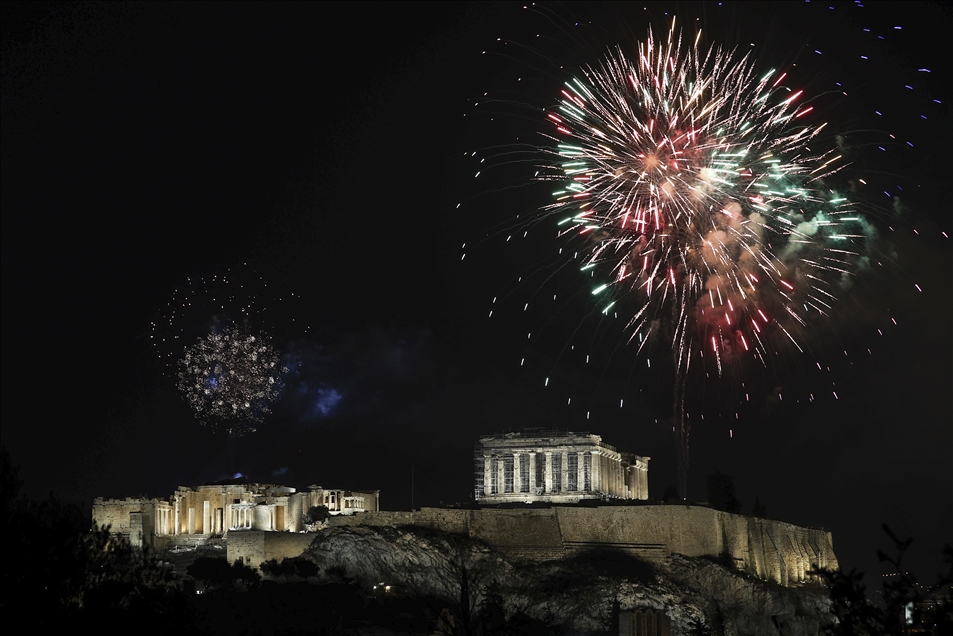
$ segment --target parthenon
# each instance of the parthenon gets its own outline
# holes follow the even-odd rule
[[[475,498],[479,504],[497,504],[511,502],[529,502],[572,503],[585,499],[603,499],[610,498],[644,500],[648,498],[647,474],[649,457],[619,452],[595,434],[554,431],[527,431],[480,437],[475,450]]]

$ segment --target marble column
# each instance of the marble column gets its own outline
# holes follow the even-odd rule
[[[627,474],[626,475],[626,487],[627,496],[632,499],[640,499],[640,472],[637,463],[629,467]]]
[[[564,451],[561,454],[561,465],[560,476],[561,492],[564,493],[568,491],[568,486],[569,482],[568,478],[569,474],[568,467],[568,452]]]
[[[581,492],[584,491],[585,485],[584,476],[585,478],[585,471],[584,452],[577,452],[577,481],[576,479],[577,487],[577,491]]]
[[[612,461],[612,467],[615,477],[615,490],[614,494],[618,496],[624,496],[624,478],[623,476],[620,462]]]
[[[610,458],[607,458],[607,462],[612,479],[611,480],[611,485],[610,494],[614,495],[618,495],[619,477],[619,465]]]
[[[536,488],[536,452],[529,452],[529,488],[531,494],[535,494]]]
[[[485,497],[492,493],[491,486],[491,460],[488,455],[484,455],[484,473],[483,496]]]
[[[513,487],[514,493],[520,493],[522,490],[521,465],[521,455],[518,453],[513,453]]]
[[[505,462],[503,456],[497,456],[497,484],[496,493],[501,494],[505,492]]]
[[[648,499],[647,467],[648,464],[642,463],[639,473],[640,483],[640,490],[642,494],[642,499]]]
[[[592,488],[594,492],[601,492],[603,489],[602,485],[601,454],[597,451],[592,451]]]
[[[606,482],[607,484],[607,493],[615,496],[617,487],[617,479],[616,466],[614,462],[612,462],[610,457],[605,457],[604,460],[605,465],[604,469],[607,476]]]
[[[548,451],[544,452],[545,460],[545,470],[544,474],[545,492],[546,494],[552,493],[552,452]]]

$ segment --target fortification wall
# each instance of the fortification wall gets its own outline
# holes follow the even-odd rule
[[[469,514],[474,511],[454,509],[423,508],[412,512],[385,511],[373,513],[361,513],[346,516],[342,515],[331,516],[328,520],[329,526],[389,526],[412,525],[437,529],[464,534],[468,533],[469,523]]]
[[[298,533],[275,531],[250,531],[232,531],[228,533],[226,540],[226,557],[229,563],[233,563],[237,560],[246,565],[257,568],[264,562],[273,559],[280,561],[286,558],[294,558],[300,556],[309,546],[317,533]]]
[[[619,550],[665,565],[673,553],[694,557],[713,557],[726,560],[736,568],[782,585],[791,585],[810,579],[810,571],[820,568],[838,568],[830,533],[777,521],[732,514],[702,506],[676,505],[637,505],[633,506],[571,507],[469,510],[425,508],[417,511],[364,513],[351,516],[331,516],[328,526],[420,526],[461,534],[481,540],[515,558],[538,560],[558,558],[577,550],[608,548]],[[256,568],[265,560],[298,557],[310,544],[316,533],[233,531],[227,537],[229,562],[239,559]]]
[[[129,539],[131,545],[138,548],[142,548],[144,543],[150,547],[154,547],[155,521],[155,502],[151,500],[144,500],[136,498],[114,499],[96,498],[93,505],[92,520],[95,527],[103,528],[108,527],[112,533],[124,536]]]
[[[559,508],[547,509],[495,509],[468,511],[468,531],[470,536],[482,540],[513,557],[534,560],[564,557],[566,552],[560,530],[556,512]]]
[[[141,499],[136,498],[116,499],[96,498],[93,504],[92,517],[93,523],[100,527],[109,526],[112,533],[128,534],[130,530],[130,512],[141,512],[143,503]]]
[[[782,522],[733,514],[701,506],[679,505],[637,505],[630,506],[572,507],[568,506],[543,509],[492,509],[470,510],[424,508],[418,511],[368,513],[347,517],[333,517],[328,524],[332,526],[368,525],[373,526],[415,525],[468,534],[518,558],[537,559],[557,558],[575,550],[603,548],[619,549],[664,564],[673,553],[694,557],[715,557],[727,560],[735,566],[765,579],[788,585],[809,579],[812,569],[837,567],[830,534],[822,530],[804,528]]]
[[[258,568],[264,560],[264,545],[266,534],[272,534],[261,531],[246,530],[248,531],[230,531],[226,536],[226,558],[229,564],[238,561],[246,565]]]
[[[837,567],[830,533],[816,529],[804,528],[783,522],[733,514],[701,506],[673,505],[646,505],[642,506],[609,506],[592,509],[580,508],[555,508],[563,543],[566,548],[580,548],[602,546],[617,546],[654,559],[665,559],[673,553],[694,557],[718,557],[733,562],[734,566],[766,579],[785,585],[808,580],[813,569]]]

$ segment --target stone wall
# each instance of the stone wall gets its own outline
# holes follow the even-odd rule
[[[536,560],[558,558],[578,550],[605,548],[617,549],[663,565],[668,563],[673,553],[693,557],[711,557],[729,561],[735,568],[783,585],[792,585],[809,579],[811,570],[822,568],[837,569],[830,533],[777,521],[727,513],[702,506],[678,505],[615,506],[469,510],[425,508],[412,512],[382,512],[330,517],[328,526],[421,526],[469,536],[481,540],[514,558]],[[233,531],[227,537],[229,562],[239,559],[256,567],[264,560],[298,557],[316,535],[312,533]]]
[[[165,509],[167,505],[160,501],[134,498],[118,499],[96,498],[93,505],[92,518],[94,526],[101,528],[108,527],[113,534],[121,535],[129,540],[132,546],[140,548],[144,545],[155,547],[153,539],[155,534],[155,517],[157,507]]]
[[[246,531],[230,531],[226,538],[226,557],[229,563],[234,563],[237,559],[246,565],[257,568],[264,562],[273,559],[280,561],[286,558],[294,558],[300,556],[309,546],[317,533],[270,532],[250,530]]]
[[[383,512],[331,518],[330,526],[360,525],[383,526],[414,525],[467,534],[483,541],[514,557],[538,560],[559,557],[575,550],[598,548],[620,549],[649,560],[665,564],[673,553],[694,557],[713,557],[730,561],[737,568],[782,585],[789,585],[810,579],[809,571],[819,568],[838,568],[830,533],[777,521],[732,514],[702,506],[678,505],[595,506],[591,507],[554,507],[546,509],[492,509],[470,510],[425,508],[412,512]]]

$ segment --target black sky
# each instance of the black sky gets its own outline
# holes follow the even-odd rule
[[[856,193],[882,233],[879,253],[889,263],[860,278],[833,324],[818,331],[808,356],[785,355],[776,369],[695,387],[690,493],[704,500],[703,476],[717,468],[734,476],[747,512],[757,494],[774,518],[832,530],[841,565],[879,572],[873,552],[884,545],[880,522],[915,538],[913,567],[927,575],[939,570],[939,547],[953,537],[953,338],[949,185],[951,169],[949,5],[871,3],[595,5],[452,4],[405,3],[237,4],[2,3],[2,435],[31,497],[54,493],[89,504],[94,496],[169,495],[175,488],[243,473],[255,481],[380,489],[384,509],[405,509],[414,506],[466,501],[472,492],[472,447],[477,435],[532,426],[593,431],[621,449],[651,456],[653,497],[675,483],[675,451],[669,426],[670,380],[644,369],[611,331],[594,329],[573,302],[557,313],[521,313],[533,294],[512,281],[535,274],[541,238],[506,245],[515,218],[547,202],[547,190],[528,185],[532,162],[503,165],[501,151],[541,141],[533,108],[553,103],[567,67],[595,61],[609,45],[631,43],[675,10],[682,24],[700,23],[709,41],[750,47],[765,64],[790,67],[849,141],[854,169],[877,193]],[[286,397],[256,435],[231,440],[199,426],[150,347],[151,328],[188,277],[205,278],[230,270],[233,280],[266,280],[255,292],[270,314],[261,318],[297,365]],[[757,397],[735,410],[741,380]],[[536,328],[547,335],[530,347],[524,334]],[[606,360],[586,366],[585,353]]]

